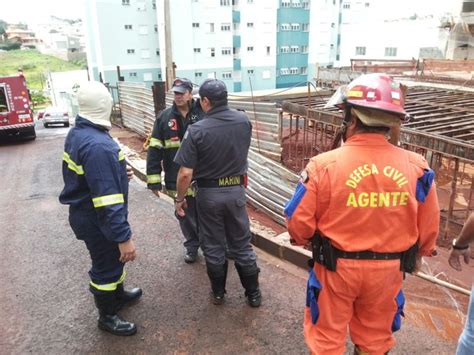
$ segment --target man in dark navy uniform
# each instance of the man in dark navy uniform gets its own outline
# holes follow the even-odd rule
[[[188,126],[198,121],[203,114],[198,101],[193,99],[193,84],[187,78],[177,78],[173,83],[172,90],[174,94],[174,98],[173,105],[160,113],[154,124],[147,156],[147,185],[159,198],[159,193],[162,189],[161,172],[164,170],[165,193],[174,199],[176,193],[176,180],[179,168],[179,165],[173,161],[176,153],[179,148],[185,132]],[[186,252],[183,260],[187,263],[195,263],[198,254],[199,240],[196,227],[195,201],[192,189],[188,189],[186,196],[188,212],[183,218],[178,217],[182,233],[185,238],[184,245]]]
[[[128,219],[128,180],[125,156],[108,132],[111,127],[110,116],[112,105],[112,97],[104,85],[98,82],[89,82],[81,85],[77,93],[79,111],[74,128],[70,130],[66,138],[63,156],[63,177],[65,185],[59,199],[61,203],[69,205],[69,222],[73,231],[78,239],[84,241],[90,253],[92,266],[89,272],[90,278],[89,288],[93,295],[100,315],[98,322],[98,327],[116,335],[133,335],[138,330],[134,324],[121,319],[116,312],[127,303],[137,300],[142,294],[142,290],[138,288],[128,291],[124,290],[123,283],[125,278],[124,263],[135,260],[136,252]]]
[[[251,139],[252,126],[244,112],[229,109],[227,105],[227,88],[221,80],[207,79],[201,86],[199,92],[202,109],[206,114],[202,120],[188,127],[180,148],[174,160],[181,166],[178,175],[175,203],[176,213],[181,216],[185,215],[187,206],[185,198],[187,190],[193,178],[197,187],[196,199],[198,215],[198,227],[201,245],[206,260],[207,270],[211,283],[214,304],[223,304],[228,264],[226,257],[226,244],[230,254],[234,257],[236,267],[250,306],[259,307],[261,303],[261,295],[258,279],[259,269],[256,262],[256,256],[251,245],[251,237],[249,220],[246,209],[246,197],[245,192],[247,165],[247,157]]]

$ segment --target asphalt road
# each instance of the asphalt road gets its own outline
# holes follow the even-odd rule
[[[145,188],[144,184],[135,179],[130,185],[130,219],[138,251],[138,259],[127,267],[128,277],[125,285],[142,287],[145,294],[139,303],[121,312],[124,318],[134,321],[139,329],[137,335],[130,337],[117,337],[100,331],[96,325],[97,313],[88,289],[89,256],[83,243],[75,239],[67,220],[67,206],[59,205],[58,196],[62,188],[61,163],[64,139],[68,128],[38,128],[37,139],[33,141],[0,144],[0,168],[1,174],[0,207],[0,354],[124,353],[205,354],[307,354],[302,333],[302,321],[305,298],[306,271],[258,251],[261,274],[261,286],[264,298],[262,308],[254,309],[247,306],[235,269],[230,265],[229,271],[227,302],[222,306],[211,305],[209,297],[209,283],[202,257],[197,264],[188,265],[183,262],[182,237],[170,203],[157,198]],[[391,354],[452,354],[455,344],[443,340],[407,321],[405,326],[398,335],[399,345]]]

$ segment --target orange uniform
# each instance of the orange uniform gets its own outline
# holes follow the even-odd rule
[[[404,252],[418,241],[420,255],[430,256],[434,253],[439,224],[439,209],[435,185],[433,181],[434,174],[423,157],[415,153],[398,148],[390,144],[382,134],[360,133],[349,138],[341,148],[313,157],[306,167],[307,178],[303,177],[294,196],[285,209],[289,234],[297,245],[306,245],[317,230],[331,240],[333,246],[344,251],[371,251],[379,253]],[[306,309],[304,336],[311,351],[318,354],[343,354],[345,350],[345,339],[348,325],[352,340],[359,348],[372,354],[383,354],[395,345],[391,327],[397,308],[396,296],[401,289],[402,277],[399,260],[368,260],[338,259],[336,272],[330,271],[320,264],[315,264],[314,273],[321,287],[318,296],[319,317],[313,325],[310,309]]]

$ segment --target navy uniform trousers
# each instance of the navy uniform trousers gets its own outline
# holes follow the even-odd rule
[[[196,198],[196,202],[198,211],[199,231],[199,235],[201,239],[201,246],[207,263],[214,265],[223,265],[226,261],[226,245],[229,254],[233,256],[236,264],[244,266],[254,265],[256,262],[256,255],[251,246],[251,237],[249,220],[246,209],[246,198],[244,186],[236,186],[213,188],[198,188]]]
[[[97,215],[94,209],[79,208],[71,206],[69,212],[69,222],[75,234],[77,239],[84,241],[89,251],[92,262],[92,266],[89,272],[90,280],[90,291],[94,294],[102,294],[105,292],[115,291],[118,285],[122,283],[125,277],[124,270],[124,264],[119,260],[120,256],[120,251],[116,242],[112,242],[107,239],[100,229]]]

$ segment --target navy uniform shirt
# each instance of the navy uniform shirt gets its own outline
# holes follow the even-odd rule
[[[248,118],[244,112],[230,109],[226,105],[212,108],[202,120],[188,127],[180,148],[177,153],[174,160],[176,163],[184,167],[193,169],[193,179],[217,179],[223,177],[241,175],[245,174],[247,170],[247,160],[248,150],[250,146],[252,127]]]

